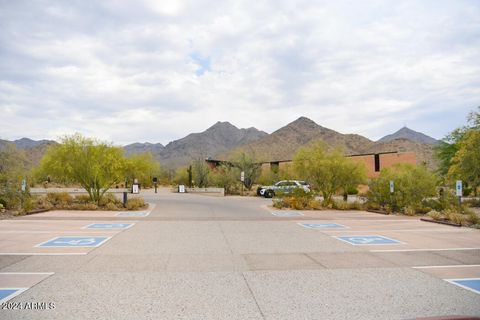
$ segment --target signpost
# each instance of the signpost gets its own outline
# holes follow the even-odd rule
[[[458,198],[458,202],[460,207],[461,205],[461,199],[463,190],[462,189],[463,185],[462,187],[462,182],[461,180],[457,180],[456,183],[456,195]]]
[[[393,194],[394,192],[394,181],[391,180],[390,183],[390,193]]]
[[[158,178],[157,177],[153,177],[153,181],[155,190],[155,193],[157,193],[157,188]]]
[[[241,195],[243,196],[243,190],[245,178],[245,172],[243,171],[241,171],[241,174],[240,179],[242,183]]]

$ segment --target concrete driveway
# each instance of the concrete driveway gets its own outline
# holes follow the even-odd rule
[[[283,319],[410,319],[420,317],[448,315],[480,315],[480,294],[475,291],[476,279],[480,278],[480,231],[421,222],[418,218],[393,217],[358,211],[279,212],[267,207],[272,201],[258,198],[222,197],[170,193],[165,189],[160,189],[158,195],[148,191],[142,195],[153,205],[147,210],[134,216],[112,212],[55,211],[0,222],[0,300],[5,290],[0,319]]]

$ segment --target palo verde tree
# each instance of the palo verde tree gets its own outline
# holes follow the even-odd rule
[[[124,172],[125,178],[129,181],[130,185],[134,179],[138,179],[142,186],[151,186],[153,176],[157,176],[160,175],[160,163],[154,159],[152,154],[149,152],[146,153],[136,154],[129,157],[125,159]]]
[[[244,171],[244,184],[247,189],[251,190],[252,186],[257,182],[262,172],[261,164],[259,164],[254,155],[249,155],[243,152],[234,154],[229,161],[234,167],[238,168],[240,172]],[[238,176],[239,181],[241,176]]]
[[[18,207],[24,195],[20,192],[21,188],[21,182],[27,173],[27,161],[25,155],[22,150],[17,149],[13,144],[8,144],[0,148],[0,203],[7,208],[13,208]]]
[[[428,197],[434,196],[436,192],[437,178],[432,172],[428,171],[426,167],[421,165],[417,166],[409,164],[402,164],[398,163],[389,168],[383,168],[380,172],[379,177],[370,180],[367,196],[369,202],[376,203],[382,206],[389,206],[392,210],[397,211],[401,210],[407,207],[420,208],[422,200]],[[394,193],[390,194],[390,181],[394,181]]]
[[[64,183],[76,183],[81,185],[88,193],[92,201],[99,203],[101,199],[107,190],[116,184],[120,183],[125,177],[125,160],[122,149],[98,140],[84,137],[78,133],[70,136],[66,136],[62,138],[60,144],[50,147],[41,161],[40,170],[55,180]]]
[[[294,169],[298,176],[308,181],[321,192],[324,198],[324,205],[328,205],[332,203],[332,196],[341,190],[346,190],[350,187],[356,186],[366,181],[365,169],[361,164],[354,162],[349,158],[345,157],[341,149],[335,149],[331,151],[327,150],[325,143],[321,142],[317,143],[309,147],[300,148],[294,158]]]
[[[476,197],[480,186],[480,130],[471,129],[467,131],[458,144],[458,150],[453,157],[451,163],[448,173],[452,179],[459,178],[466,182],[473,190]]]
[[[459,150],[461,141],[465,138],[466,134],[471,131],[480,131],[480,108],[479,106],[477,112],[470,112],[467,118],[467,125],[457,128],[451,132],[444,138],[435,146],[435,155],[439,162],[439,166],[438,173],[444,178],[448,176],[450,168],[453,164],[452,162],[456,154]]]

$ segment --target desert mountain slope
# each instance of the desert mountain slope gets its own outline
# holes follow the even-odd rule
[[[238,146],[255,141],[268,135],[266,133],[255,128],[240,129],[228,122],[218,122],[203,132],[190,134],[183,138],[169,143],[165,147],[156,157],[164,164],[169,167],[177,167],[189,164],[192,159],[198,158],[213,157],[216,155],[227,151]]]
[[[249,153],[254,153],[256,157],[264,161],[285,160],[291,160],[299,148],[315,141],[322,140],[330,147],[339,146],[344,148],[347,154],[355,154],[363,152],[374,144],[371,140],[356,134],[343,134],[321,126],[306,117],[301,117],[296,120],[281,128],[271,134],[251,143],[237,148],[234,152],[242,151]],[[232,153],[219,155],[221,157],[229,157]]]
[[[165,148],[161,143],[157,143],[153,144],[153,143],[146,142],[144,143],[134,143],[127,145],[126,144],[123,148],[124,150],[126,155],[130,155],[134,154],[150,152],[154,155],[159,154]]]
[[[404,127],[395,132],[395,133],[387,135],[378,140],[378,142],[386,142],[398,139],[407,139],[411,141],[420,143],[429,144],[435,144],[439,141],[431,137],[420,132],[418,132],[404,126]]]

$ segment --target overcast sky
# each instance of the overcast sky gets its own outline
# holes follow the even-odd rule
[[[255,127],[270,133],[303,115],[321,125],[345,133],[358,133],[375,140],[405,125],[439,139],[464,122],[467,113],[480,105],[480,0],[388,1],[319,1],[265,0],[243,1],[86,1],[44,1],[0,0],[0,138],[11,140],[26,136],[35,139],[55,139],[61,135],[76,132],[121,144],[145,141],[167,143],[193,132],[201,132],[218,121],[228,121],[239,127]]]

